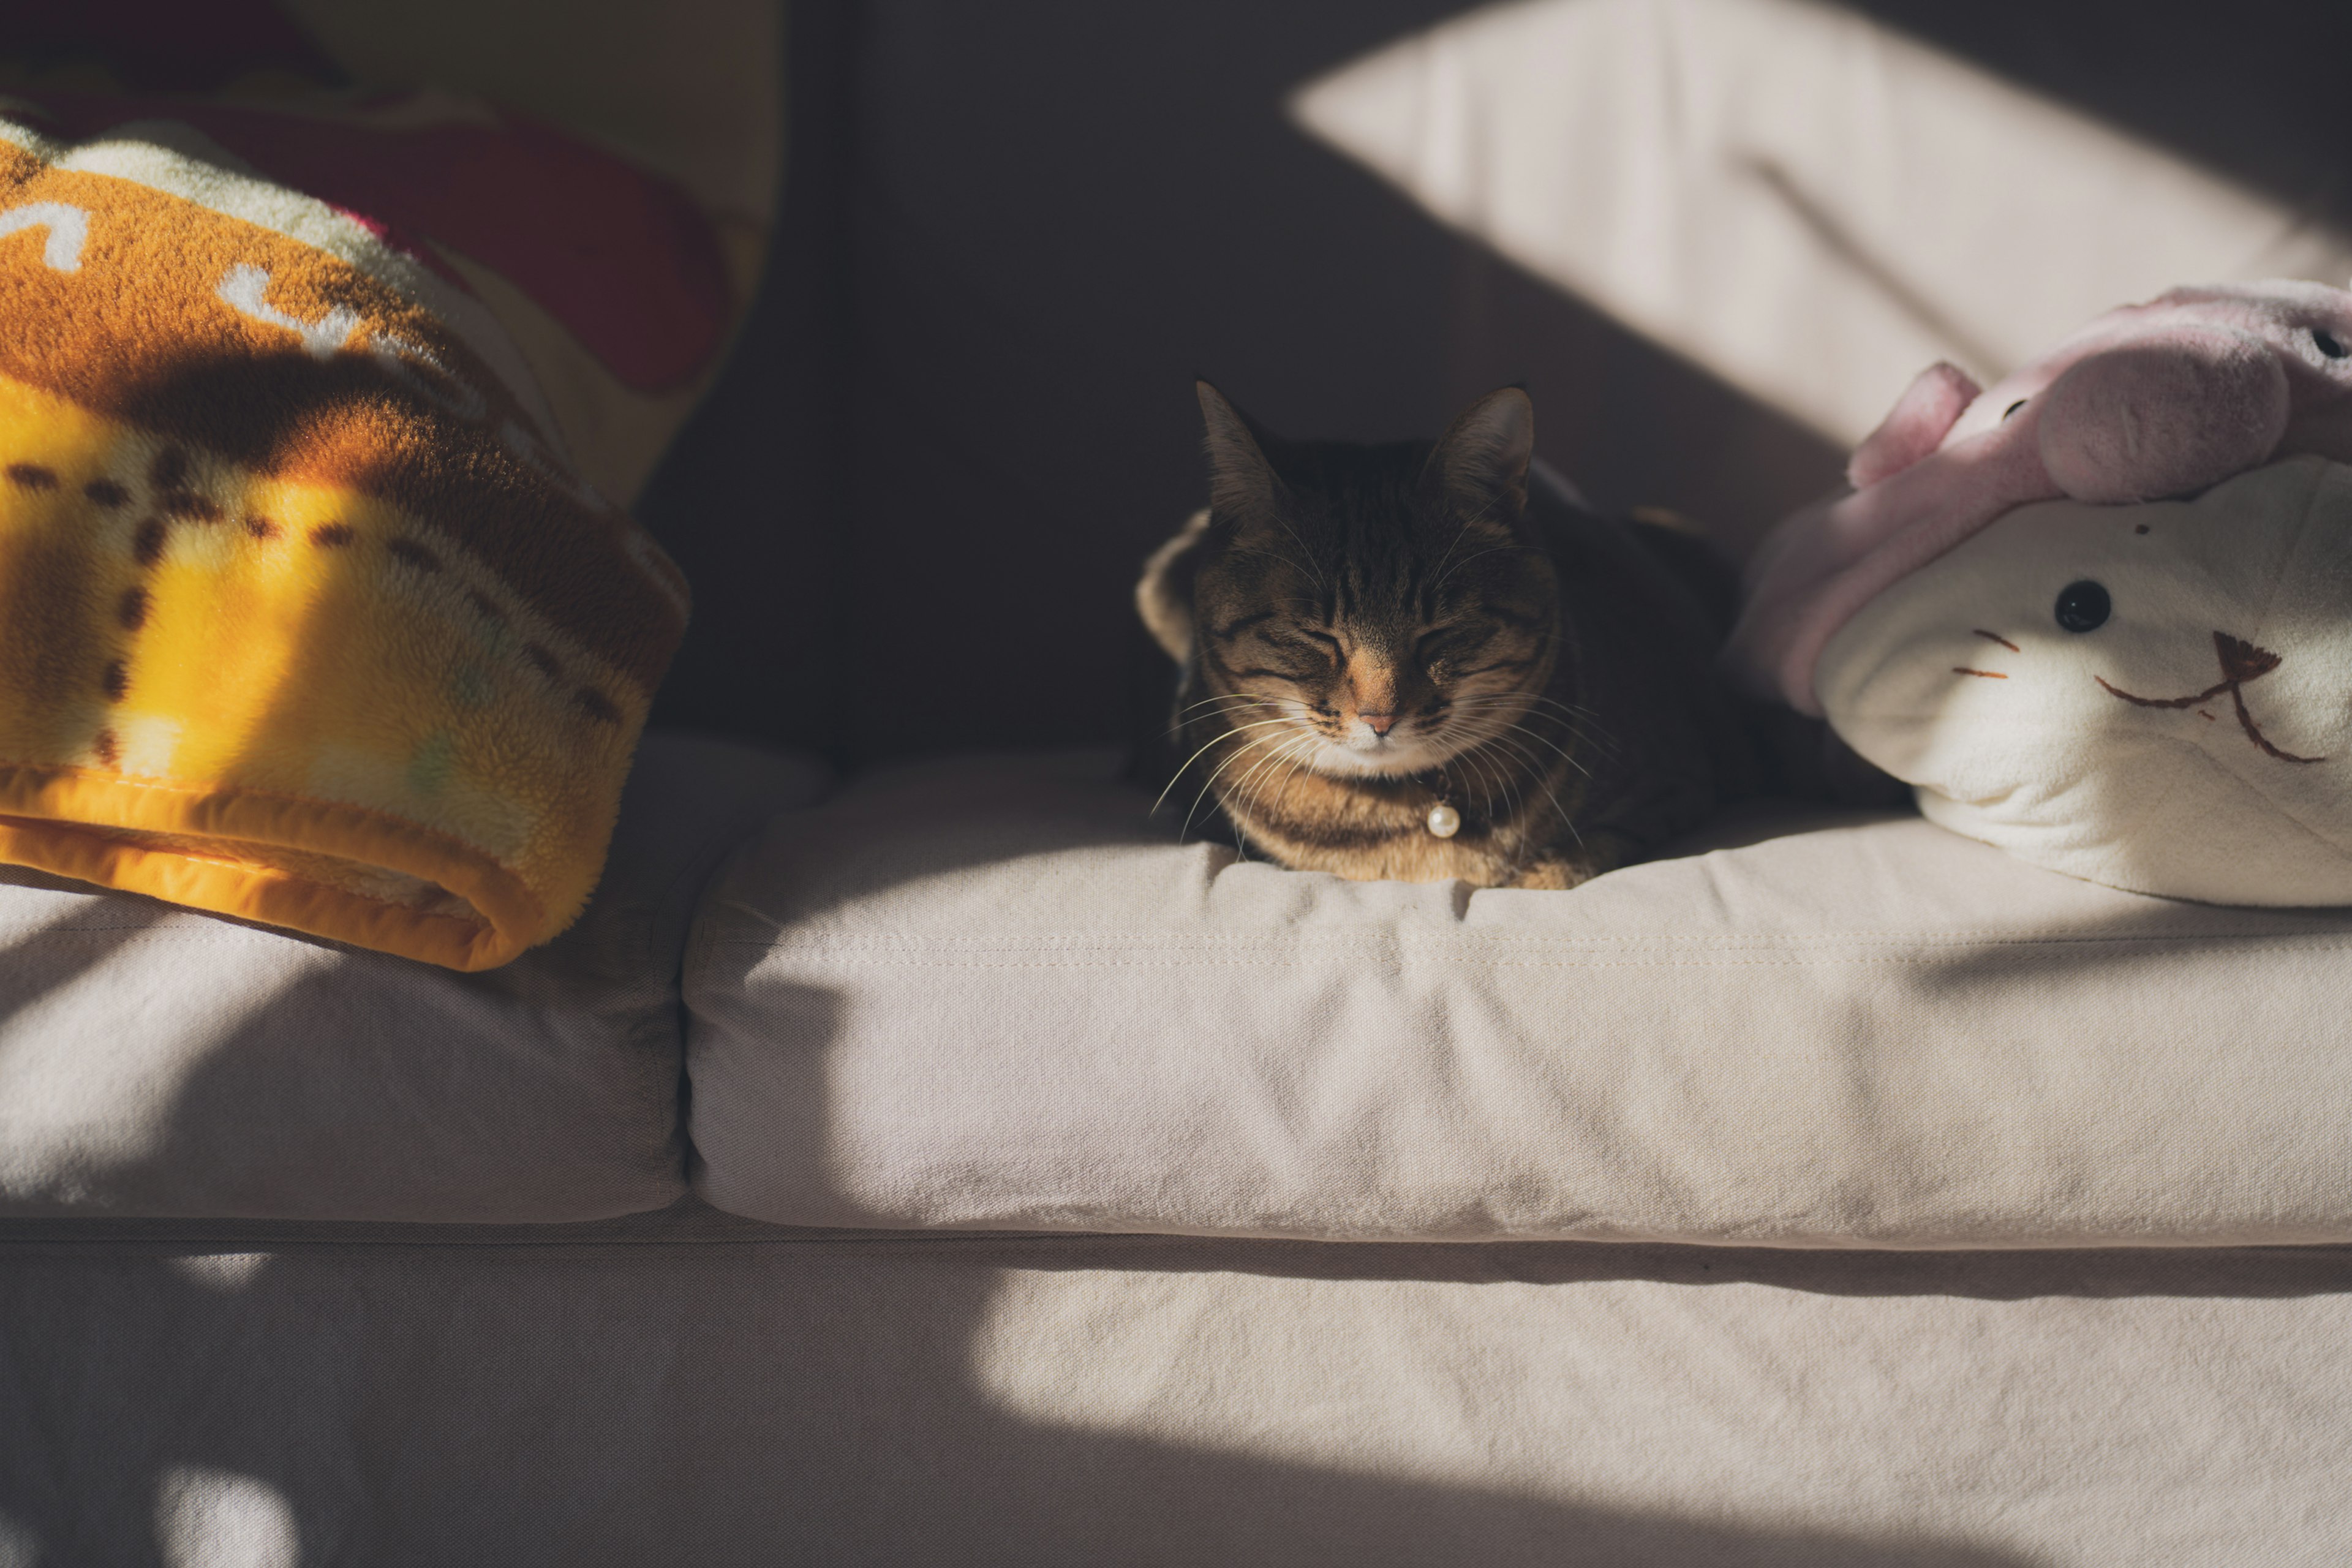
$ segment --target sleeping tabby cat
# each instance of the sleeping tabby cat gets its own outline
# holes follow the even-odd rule
[[[1181,669],[1174,725],[1141,765],[1181,805],[1214,805],[1248,848],[1284,865],[1363,879],[1461,880],[1481,886],[1568,889],[1657,846],[1757,784],[1757,753],[1710,668],[1733,609],[1732,574],[1703,542],[1672,526],[1596,516],[1538,466],[1530,493],[1533,409],[1525,392],[1507,387],[1476,402],[1434,443],[1289,443],[1272,437],[1202,382],[1212,503],[1151,558],[1137,593],[1142,619]]]

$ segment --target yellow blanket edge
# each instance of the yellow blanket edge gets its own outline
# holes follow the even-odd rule
[[[469,973],[507,963],[548,931],[547,912],[518,876],[480,852],[448,836],[366,808],[236,790],[198,789],[100,775],[74,766],[0,764],[0,860],[209,911],[268,923]],[[270,846],[352,859],[426,879],[465,899],[486,917],[486,925],[367,897],[230,858],[199,858],[181,849],[159,850],[107,836],[108,827]]]

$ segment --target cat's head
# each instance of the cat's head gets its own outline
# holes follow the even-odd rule
[[[2230,903],[2352,904],[2352,468],[2303,456],[2236,476],[2190,500],[2109,506],[2063,499],[2020,507],[1881,593],[1825,645],[1816,685],[1832,726],[1861,755],[1915,786],[1930,818],[2053,869],[2133,889]]]
[[[1507,387],[1476,401],[1437,441],[1361,444],[1287,442],[1270,436],[1205,383],[1199,385],[1213,498],[1190,594],[1190,651],[1198,658],[1195,699],[1266,742],[1263,750],[1337,776],[1404,776],[1428,770],[1504,731],[1549,678],[1555,656],[1558,590],[1547,555],[1529,537],[1524,517],[1533,408],[1525,392]]]

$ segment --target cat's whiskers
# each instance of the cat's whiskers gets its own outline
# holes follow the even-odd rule
[[[1299,743],[1299,737],[1272,737],[1272,749],[1231,784],[1221,797],[1224,802],[1246,801],[1252,782],[1269,765],[1287,755],[1290,749]]]
[[[1272,751],[1250,768],[1234,785],[1218,797],[1217,805],[1233,830],[1237,862],[1247,860],[1249,837],[1245,828],[1247,806],[1237,799],[1239,790],[1265,766],[1269,760],[1281,754],[1282,742],[1276,741]]]
[[[1204,783],[1187,814],[1179,834],[1180,842],[1190,828],[1192,823],[1220,776],[1239,759],[1260,747],[1276,743],[1278,738],[1262,736],[1248,742],[1222,762]]]
[[[1501,796],[1509,820],[1516,821],[1519,814],[1517,799],[1509,784],[1510,770],[1496,763],[1490,773],[1487,759],[1477,757],[1474,752],[1462,753],[1458,761],[1477,771],[1486,798],[1484,814],[1492,825],[1495,818],[1494,806],[1497,794]]]
[[[1187,705],[1178,710],[1180,714],[1187,714],[1201,709],[1221,704],[1244,706],[1278,706],[1278,700],[1257,693],[1243,692],[1229,692],[1213,695]]]
[[[1460,702],[1483,716],[1505,708],[1517,708],[1518,720],[1543,720],[1558,726],[1577,741],[1591,741],[1602,750],[1613,750],[1613,742],[1599,730],[1595,711],[1537,693],[1496,693],[1492,696],[1468,696]]]
[[[1598,719],[1593,710],[1550,697],[1541,692],[1519,690],[1505,692],[1461,694],[1455,698],[1456,702],[1489,705],[1514,702],[1549,709],[1567,721]]]
[[[1522,724],[1514,723],[1506,726],[1506,733],[1517,733],[1550,750],[1589,781],[1594,777],[1591,770],[1570,752],[1547,737]]]
[[[1246,858],[1244,819],[1257,810],[1257,797],[1265,782],[1260,774],[1289,759],[1293,763],[1293,777],[1298,755],[1313,745],[1314,736],[1302,735],[1286,738],[1261,737],[1244,751],[1269,745],[1275,748],[1219,795],[1219,803],[1235,827],[1237,840],[1244,844],[1242,858]],[[1217,781],[1213,773],[1194,804],[1195,811]],[[1224,765],[1240,760],[1238,753]]]
[[[1589,748],[1607,756],[1616,755],[1619,742],[1600,723],[1598,714],[1583,713],[1574,717],[1558,714],[1542,716],[1556,723],[1568,739],[1581,748]]]
[[[1156,815],[1161,805],[1165,804],[1168,795],[1194,763],[1210,750],[1234,735],[1247,731],[1265,728],[1288,721],[1280,718],[1232,727],[1223,731],[1197,750],[1176,769],[1168,784],[1156,800],[1151,809],[1151,815]],[[1191,820],[1188,815],[1187,826]]]
[[[1267,707],[1275,704],[1259,701],[1234,702],[1229,699],[1213,699],[1209,701],[1225,701],[1230,704],[1213,712],[1194,717],[1194,710],[1209,706],[1207,702],[1192,704],[1179,711],[1174,721],[1160,732],[1162,738],[1176,738],[1202,719],[1228,718],[1249,710],[1254,707]]]
[[[1244,715],[1251,710],[1246,708],[1226,710],[1209,714],[1181,718],[1164,732],[1171,737],[1175,737],[1193,729],[1203,721],[1213,721],[1219,719],[1237,718]]]
[[[1307,741],[1306,737],[1295,737],[1253,767],[1234,787],[1234,794],[1240,802],[1238,807],[1228,803],[1227,811],[1238,820],[1243,816],[1255,813],[1258,808],[1258,799],[1266,781],[1259,779],[1259,774],[1271,766],[1279,766],[1285,760],[1294,760]]]
[[[1605,753],[1613,752],[1616,743],[1595,725],[1589,727],[1577,719],[1590,716],[1568,704],[1555,704],[1562,712],[1547,716],[1564,731],[1570,741],[1580,745],[1589,745]],[[1507,721],[1491,731],[1496,734],[1513,730],[1549,748],[1589,778],[1592,776],[1589,768],[1570,752],[1527,725],[1512,721]],[[1479,705],[1489,710],[1504,705],[1497,702]],[[1522,708],[1519,717],[1532,717]],[[1579,718],[1564,717],[1572,713]]]
[[[1449,755],[1457,755],[1472,750],[1500,731],[1509,714],[1524,712],[1524,708],[1512,708],[1506,703],[1484,700],[1478,693],[1465,697],[1458,696],[1451,701],[1454,734],[1450,739]]]
[[[1572,745],[1583,738],[1578,726],[1556,714],[1535,714],[1519,698],[1525,694],[1506,694],[1486,701],[1473,700],[1465,705],[1479,733],[1472,748],[1497,745],[1507,746],[1534,774],[1546,773],[1549,768],[1521,742],[1534,741],[1590,778],[1591,773],[1574,753],[1522,720],[1536,720],[1559,729]]]
[[[1312,745],[1302,745],[1294,754],[1289,767],[1276,791],[1276,800],[1287,795],[1290,785],[1300,771],[1307,767],[1307,759],[1313,750]]]
[[[1549,781],[1549,771],[1531,753],[1525,751],[1506,736],[1497,736],[1486,743],[1503,746],[1517,757],[1528,771],[1528,775],[1549,799],[1559,820],[1580,847],[1583,842],[1571,814],[1560,802]]]
[[[1180,839],[1221,775],[1244,756],[1262,746],[1281,743],[1285,738],[1277,736],[1257,736],[1223,761],[1204,783],[1186,817],[1183,828],[1180,830]],[[1244,731],[1295,723],[1295,717],[1286,715],[1248,724],[1234,726],[1194,753],[1177,773],[1178,780],[1202,754],[1223,740]],[[1279,700],[1270,704],[1278,708],[1295,706]],[[1310,733],[1302,738],[1310,742],[1316,738]],[[1169,788],[1172,789],[1175,780],[1171,780]],[[1164,800],[1167,791],[1160,796]]]
[[[1318,719],[1301,704],[1298,710],[1302,726],[1312,730],[1322,744],[1317,750],[1328,765],[1308,767],[1321,776],[1343,779],[1404,779],[1444,766],[1478,744],[1496,729],[1490,718],[1480,712],[1457,712],[1465,699],[1445,699],[1434,711],[1416,715],[1398,731],[1400,738],[1392,753],[1381,754],[1386,766],[1368,766],[1364,755],[1347,744],[1343,726]]]

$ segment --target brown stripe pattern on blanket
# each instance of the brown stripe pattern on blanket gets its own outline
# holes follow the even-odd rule
[[[686,622],[687,585],[659,547],[581,476],[518,352],[454,274],[390,243],[386,226],[260,179],[186,128],[142,123],[74,144],[47,138],[30,114],[0,126],[0,858],[470,970],[501,963],[568,925],[595,882],[635,738]],[[614,181],[649,178],[614,162]]]

